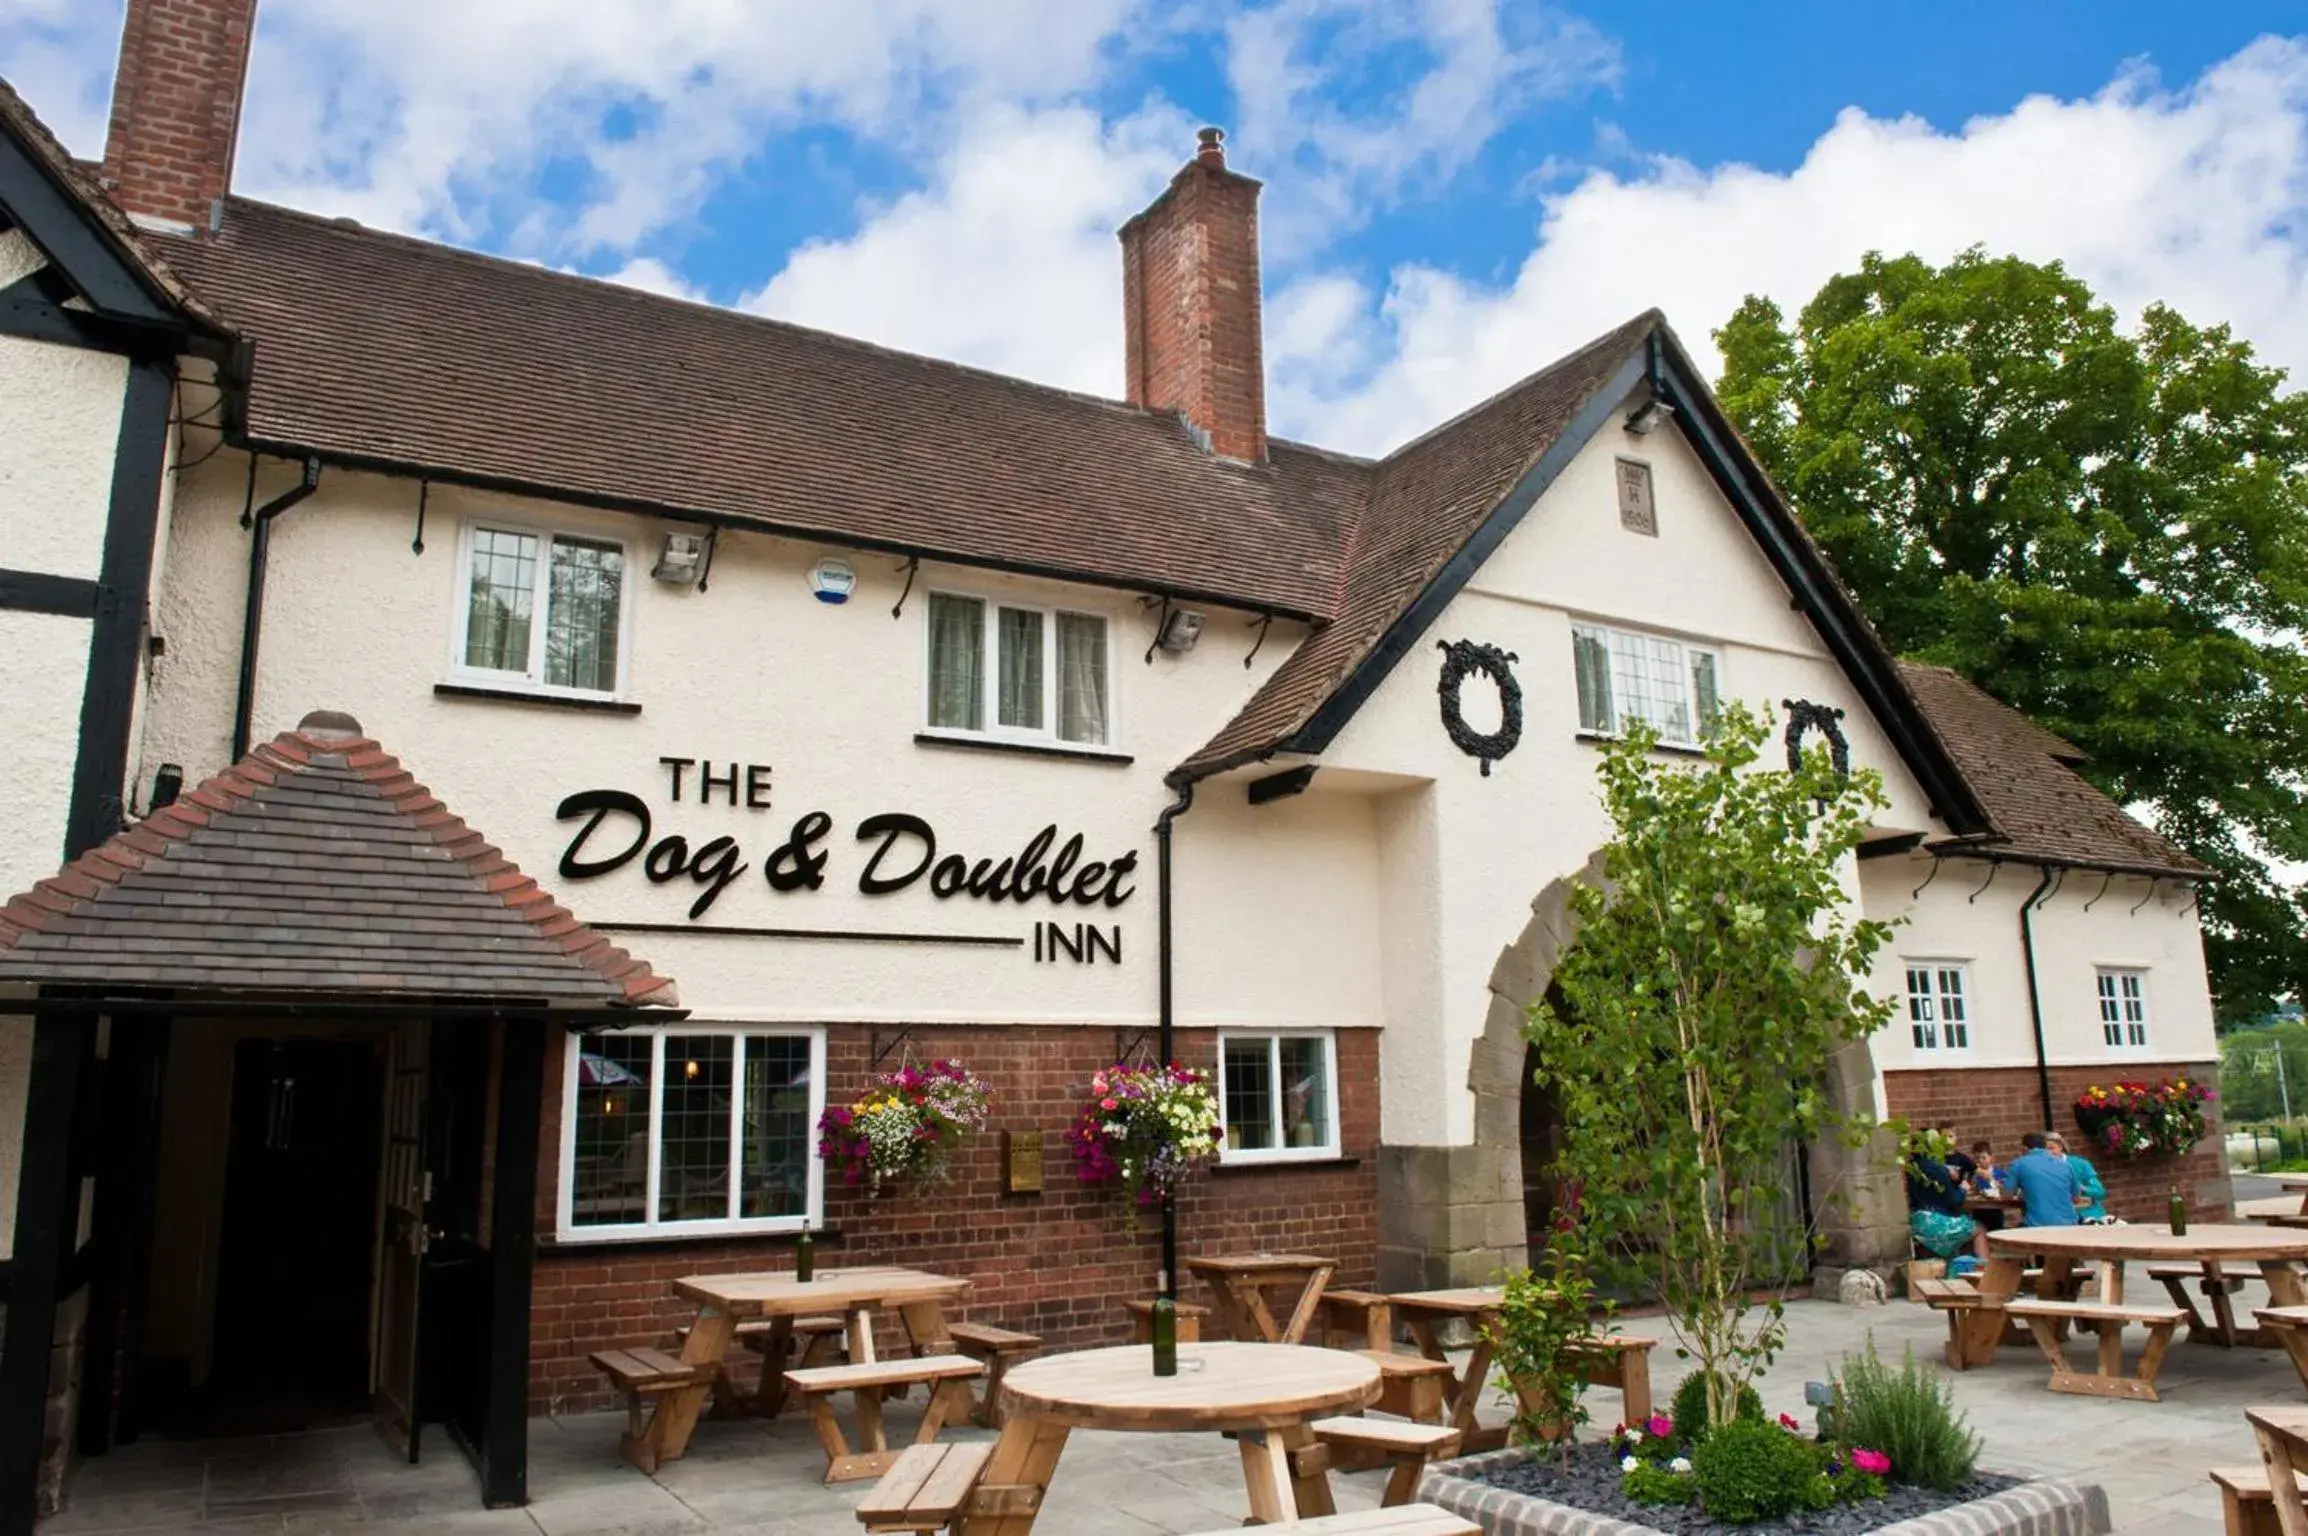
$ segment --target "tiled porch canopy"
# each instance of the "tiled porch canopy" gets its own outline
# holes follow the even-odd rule
[[[677,1004],[673,983],[584,925],[441,803],[346,714],[318,713],[0,907],[0,984],[21,983],[99,997],[154,989],[178,999],[414,1001],[604,1013]]]

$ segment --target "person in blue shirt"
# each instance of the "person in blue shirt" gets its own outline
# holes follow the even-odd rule
[[[2025,1210],[2021,1225],[2028,1227],[2079,1225],[2076,1203],[2077,1179],[2069,1163],[2047,1151],[2047,1134],[2031,1130],[2022,1136],[2023,1154],[2006,1169],[2008,1183],[2021,1195]]]
[[[2099,1225],[2110,1224],[2112,1220],[2104,1205],[2106,1190],[2095,1169],[2085,1158],[2069,1151],[2063,1136],[2055,1132],[2047,1138],[2047,1150],[2064,1161],[2076,1180],[2077,1195],[2086,1202],[2077,1212],[2081,1224]]]

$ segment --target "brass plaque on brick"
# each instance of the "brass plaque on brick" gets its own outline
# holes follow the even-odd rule
[[[1043,1163],[1044,1134],[1038,1131],[1002,1133],[1002,1144],[1005,1193],[1042,1193],[1044,1172]]]

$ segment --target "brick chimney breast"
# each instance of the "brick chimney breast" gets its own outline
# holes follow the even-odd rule
[[[1178,411],[1207,437],[1214,454],[1251,463],[1266,459],[1257,203],[1261,183],[1226,169],[1221,130],[1205,127],[1196,153],[1160,197],[1119,231],[1124,258],[1127,400],[1145,408]]]
[[[133,217],[166,225],[205,230],[229,188],[257,0],[129,0],[114,89],[102,174],[116,201]]]

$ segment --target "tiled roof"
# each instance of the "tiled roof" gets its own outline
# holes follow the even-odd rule
[[[586,927],[437,800],[347,717],[318,713],[0,908],[0,982],[172,989],[182,994],[250,993],[299,998],[419,998],[600,1008],[675,1004],[673,983]]]
[[[639,511],[716,516],[783,532],[1222,601],[1314,620],[1327,618],[1371,474],[1366,463],[1278,442],[1263,466],[1219,460],[1198,447],[1178,418],[785,324],[234,198],[218,235],[167,241],[169,258],[256,343],[245,432],[260,447],[602,502]]]
[[[2209,868],[2136,819],[2074,772],[2070,764],[2084,759],[2078,749],[1947,668],[1902,661],[1900,672],[1931,730],[1940,737],[1987,812],[1997,837],[1977,843],[1978,852],[2011,858],[2189,876],[2208,875]]]
[[[210,329],[222,330],[211,310],[177,276],[120,208],[105,194],[90,171],[71,157],[38,116],[4,79],[0,79],[0,127],[23,145],[56,184],[100,225],[107,241],[154,294]]]

